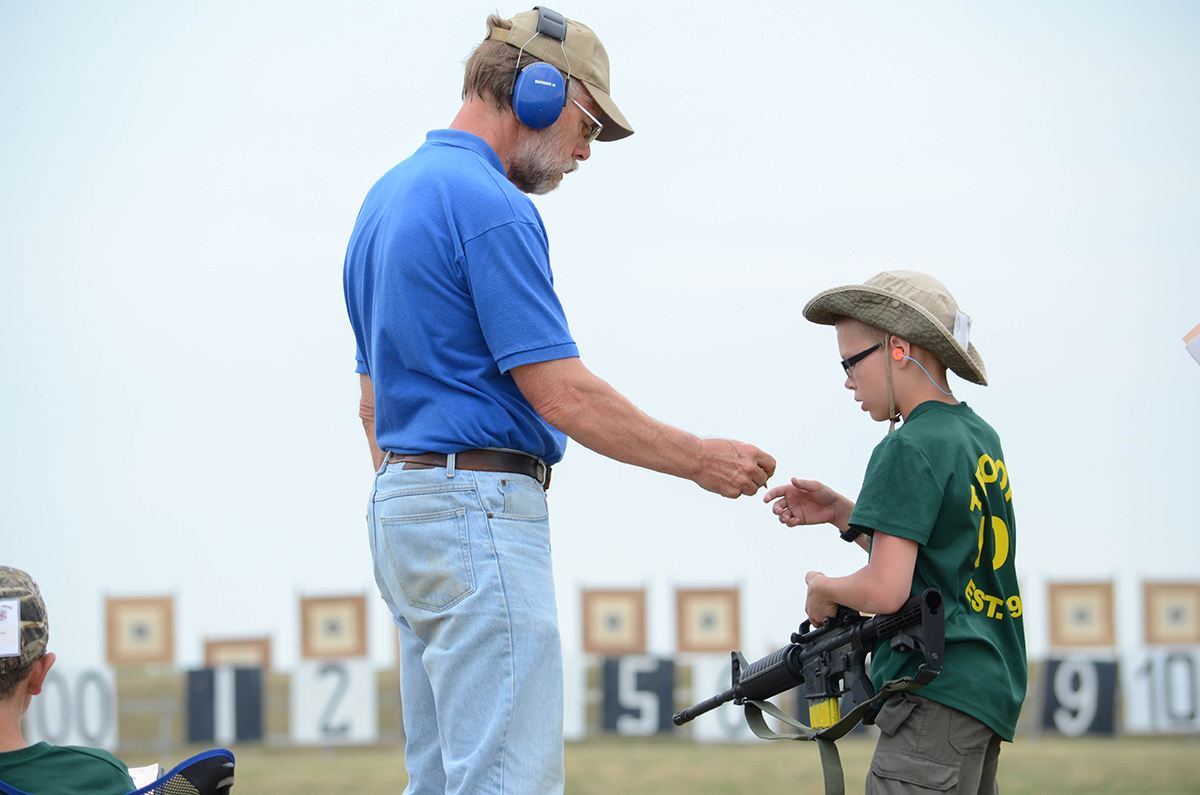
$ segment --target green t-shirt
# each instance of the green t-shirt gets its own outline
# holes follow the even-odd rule
[[[918,594],[929,588],[938,588],[944,596],[946,645],[943,672],[919,694],[979,719],[1011,742],[1027,686],[1027,664],[1021,602],[1015,565],[1016,526],[1012,505],[1012,486],[997,433],[964,403],[951,405],[930,400],[913,409],[898,430],[884,438],[873,451],[850,524],[919,543],[911,594]],[[886,681],[914,674],[923,657],[918,653],[896,654],[885,640],[874,650],[870,675],[877,689]]]
[[[0,753],[0,781],[34,795],[125,795],[136,789],[125,765],[109,752],[99,749],[70,746],[55,746],[40,742],[26,748]]]

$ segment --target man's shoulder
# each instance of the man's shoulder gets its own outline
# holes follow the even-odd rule
[[[439,213],[448,212],[458,217],[476,220],[485,226],[515,221],[541,225],[540,216],[532,200],[509,181],[497,156],[481,138],[454,130],[432,131],[422,146],[382,177],[368,195],[368,203],[390,204],[399,195],[404,195],[407,201],[416,201]]]
[[[397,167],[410,163],[419,166],[421,170],[446,181],[478,183],[483,186],[492,186],[497,193],[519,197],[524,202],[532,203],[529,197],[519,191],[507,178],[502,162],[491,147],[482,139],[472,134],[456,130],[436,130],[429,133],[425,142],[406,160]]]

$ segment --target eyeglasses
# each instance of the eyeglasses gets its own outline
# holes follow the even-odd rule
[[[597,139],[603,128],[603,124],[594,116],[581,104],[576,100],[572,99],[572,101],[593,123],[587,134],[584,145],[589,145]]]
[[[840,362],[847,376],[850,377],[852,369],[855,365],[876,350],[882,347],[882,343],[876,343],[876,344]]]

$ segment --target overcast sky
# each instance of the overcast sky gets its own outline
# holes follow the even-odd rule
[[[1200,523],[1192,509],[1200,468],[1200,371],[1180,339],[1200,321],[1200,7],[1188,2],[937,3],[563,1],[551,7],[594,28],[611,55],[613,96],[637,134],[593,149],[591,159],[553,194],[535,199],[549,231],[555,279],[585,363],[654,416],[699,434],[749,440],[779,459],[774,485],[793,475],[822,479],[853,498],[872,447],[883,435],[845,392],[833,330],[805,323],[798,310],[820,289],[862,281],[883,269],[922,269],[942,279],[968,314],[992,384],[986,389],[952,378],[953,390],[999,430],[1013,484],[1030,654],[1047,653],[1046,583],[1114,579],[1120,645],[1137,646],[1141,637],[1141,581],[1200,579]],[[90,666],[104,659],[104,597],[175,595],[178,663],[199,665],[205,638],[271,634],[278,666],[293,667],[299,655],[299,597],[369,593],[372,656],[383,665],[394,659],[387,614],[373,589],[363,516],[372,474],[357,412],[354,346],[340,287],[345,246],[365,192],[458,110],[463,61],[484,34],[487,13],[525,10],[471,0],[370,2],[64,3],[0,3],[0,564],[24,567],[43,585],[59,658]],[[651,651],[672,652],[676,587],[741,587],[743,646],[752,655],[783,642],[803,617],[804,572],[848,573],[864,561],[829,528],[783,529],[759,497],[728,501],[680,480],[610,462],[572,443],[550,490],[559,608],[566,652],[579,653],[581,588],[647,587]]]

